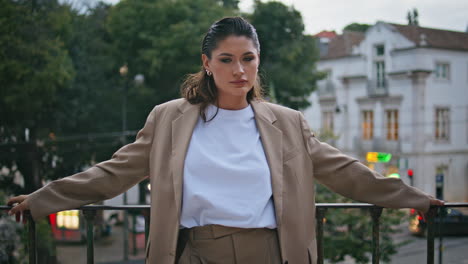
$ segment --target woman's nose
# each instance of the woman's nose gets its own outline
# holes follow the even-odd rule
[[[244,74],[244,72],[243,65],[240,63],[234,63],[233,70],[233,74],[236,75],[240,75]]]

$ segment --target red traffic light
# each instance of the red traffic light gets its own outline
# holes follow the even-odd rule
[[[412,169],[408,169],[407,172],[408,177],[413,177],[413,170]]]

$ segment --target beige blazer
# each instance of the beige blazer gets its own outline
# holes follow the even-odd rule
[[[317,140],[309,128],[300,112],[266,102],[252,102],[256,122],[271,171],[273,195],[281,252],[283,263],[293,264],[316,263],[315,214],[314,185],[315,179],[334,191],[355,200],[395,208],[410,207],[427,212],[429,206],[429,198],[425,193],[404,184],[400,179],[386,178],[370,170],[355,159],[341,153],[336,149]],[[181,209],[184,160],[192,132],[199,117],[199,106],[190,104],[184,99],[178,99],[156,106],[150,113],[143,129],[139,131],[135,142],[127,145],[118,150],[110,160],[100,163],[85,171],[53,182],[30,195],[28,199],[34,220],[57,211],[75,208],[87,204],[113,197],[123,192],[149,175],[152,188],[151,193],[151,213],[149,241],[147,248],[147,263],[156,264],[174,264]]]

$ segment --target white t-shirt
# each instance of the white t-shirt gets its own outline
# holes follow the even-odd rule
[[[183,194],[181,221],[181,226],[187,228],[212,224],[234,227],[249,228],[276,228],[276,223],[273,203],[270,171],[256,124],[251,105],[241,110],[229,110],[219,109],[215,119],[205,123],[200,117],[193,132],[186,156],[184,167]],[[211,105],[207,107],[206,114],[208,120],[216,113],[216,106]]]

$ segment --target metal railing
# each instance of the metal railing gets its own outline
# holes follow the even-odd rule
[[[328,209],[349,208],[357,209],[362,208],[369,209],[370,215],[372,219],[372,264],[378,264],[380,260],[380,234],[379,230],[380,224],[380,218],[383,208],[378,206],[362,203],[320,203],[316,205],[316,227],[317,249],[317,264],[324,264],[324,246],[323,248],[324,230],[323,225],[325,216]],[[145,243],[148,240],[149,228],[150,205],[114,206],[88,205],[77,209],[82,210],[85,217],[86,230],[87,256],[87,264],[94,264],[94,237],[93,224],[98,210],[141,210],[145,218]],[[427,227],[427,264],[434,264],[435,230],[435,225],[434,221],[440,208],[445,208],[468,207],[468,203],[447,203],[443,206],[431,206],[430,210],[426,213]],[[35,223],[30,213],[25,214],[27,220],[28,230],[28,241],[29,263],[33,264],[37,264],[37,243]],[[9,210],[11,206],[0,206],[0,211]]]
[[[372,79],[368,80],[367,87],[368,97],[377,97],[388,96],[389,92],[388,81],[385,77],[385,79],[378,80],[376,79]]]

